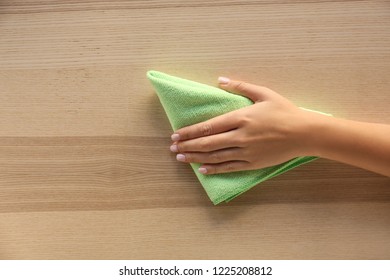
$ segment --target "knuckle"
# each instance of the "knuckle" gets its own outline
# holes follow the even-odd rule
[[[225,168],[225,170],[229,172],[234,170],[234,166],[233,163],[226,163]]]
[[[240,113],[237,118],[237,122],[240,127],[246,126],[250,124],[251,123],[253,118],[254,118],[252,113],[251,115],[251,113],[247,111],[249,110],[245,110],[241,112]]]
[[[181,139],[189,139],[190,137],[190,135],[187,130],[182,130],[184,131],[180,132],[180,135]]]
[[[206,150],[210,149],[210,141],[206,139],[200,139],[199,144],[199,148],[202,150]]]
[[[179,134],[181,138],[186,138],[188,135],[187,129],[186,128],[182,128],[177,130],[176,129],[175,133]]]
[[[193,155],[190,153],[186,153],[185,156],[185,161],[188,162],[193,162]]]
[[[221,154],[218,152],[211,152],[209,158],[210,156],[210,161],[213,162],[220,162],[222,161]]]
[[[234,164],[232,162],[228,162],[216,168],[217,169],[217,173],[226,173],[235,171]]]
[[[212,125],[208,123],[205,123],[201,125],[200,128],[201,135],[206,136],[211,135],[213,130]]]
[[[207,170],[208,168],[208,173],[211,174],[217,174],[219,172],[217,167],[213,165],[209,166],[208,166]]]
[[[190,147],[189,143],[185,142],[180,142],[176,144],[177,146],[177,152],[180,153],[184,153],[190,151]]]
[[[246,138],[242,136],[238,136],[234,138],[234,142],[235,146],[240,147],[242,147],[246,146],[247,142]]]
[[[177,152],[176,150],[177,153],[185,151],[185,146],[183,144],[179,143],[176,144]]]
[[[238,119],[237,122],[238,126],[240,127],[244,127],[248,125],[248,119],[246,117],[242,117]]]
[[[249,162],[251,162],[259,158],[259,156],[255,153],[249,149],[240,149],[243,151],[241,151],[243,159],[245,159]]]
[[[202,157],[197,153],[187,153],[186,156],[186,162],[193,163],[199,163],[203,161],[201,161]]]
[[[245,82],[239,81],[235,84],[234,88],[238,91],[241,92],[246,90],[247,86]]]

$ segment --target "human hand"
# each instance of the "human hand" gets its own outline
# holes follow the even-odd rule
[[[174,142],[170,148],[172,152],[178,153],[176,157],[179,161],[190,163],[194,162],[202,164],[198,171],[205,174],[212,174],[254,169],[258,169],[282,163],[295,157],[308,154],[302,135],[305,128],[305,122],[313,113],[307,112],[299,108],[277,93],[268,88],[225,78],[219,77],[219,86],[224,90],[247,97],[253,101],[253,105],[239,109],[197,124],[179,129],[171,137]]]

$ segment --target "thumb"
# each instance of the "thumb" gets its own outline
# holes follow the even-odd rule
[[[269,89],[265,87],[260,86],[236,80],[231,80],[225,77],[218,77],[219,87],[232,93],[244,96],[250,99],[254,102],[258,102],[267,100],[273,97],[276,93]]]

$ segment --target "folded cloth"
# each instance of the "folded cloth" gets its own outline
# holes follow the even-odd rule
[[[198,123],[228,112],[253,104],[253,102],[247,98],[242,96],[230,93],[219,88],[180,78],[156,71],[148,71],[147,75],[153,86],[167,115],[171,125],[174,131],[180,128]],[[244,171],[210,175],[201,174],[198,170],[201,164],[195,163],[191,163],[192,168],[214,205],[224,201],[227,202],[248,190],[258,184],[264,181],[279,175],[302,164],[315,160],[317,157],[309,156],[304,157],[297,157],[281,164],[256,170]]]

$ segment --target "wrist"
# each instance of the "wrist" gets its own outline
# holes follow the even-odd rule
[[[327,148],[326,147],[328,142],[327,136],[331,135],[331,130],[333,129],[335,120],[333,117],[319,113],[311,111],[303,110],[301,108],[299,123],[301,124],[297,132],[298,140],[298,144],[300,156],[306,156],[327,157],[326,153]]]

